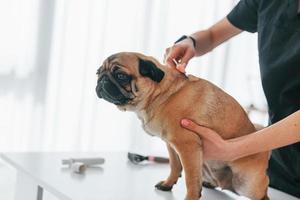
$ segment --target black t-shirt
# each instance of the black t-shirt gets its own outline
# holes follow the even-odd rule
[[[269,117],[270,124],[275,123],[300,109],[300,14],[297,12],[299,0],[241,0],[232,11],[228,14],[227,18],[235,27],[253,33],[258,32],[258,42],[260,69],[263,88],[268,103]],[[300,141],[298,143],[274,150],[270,159],[268,173],[270,177],[270,186],[286,192],[298,197],[300,197]]]

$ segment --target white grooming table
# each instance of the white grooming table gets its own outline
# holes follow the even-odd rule
[[[170,167],[166,164],[151,164],[135,165],[129,162],[127,158],[127,153],[123,152],[119,152],[104,153],[5,153],[1,154],[1,158],[17,169],[16,195],[14,200],[42,200],[44,190],[51,193],[59,199],[64,200],[153,200],[184,200],[185,190],[184,178],[180,178],[178,182],[173,188],[172,192],[165,192],[156,190],[154,186],[157,182],[167,177]],[[70,169],[60,163],[62,159],[73,157],[94,157],[105,157],[105,163],[98,167],[88,168],[84,174],[78,174],[72,173]],[[201,199],[206,200],[220,200],[247,199],[235,195],[229,192],[223,192],[219,190],[213,190],[204,188]],[[271,200],[299,200],[299,199],[270,188],[269,192]]]

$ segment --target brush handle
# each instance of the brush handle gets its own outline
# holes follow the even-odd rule
[[[151,161],[159,163],[169,163],[169,159],[164,157],[154,156],[148,156],[148,160]]]

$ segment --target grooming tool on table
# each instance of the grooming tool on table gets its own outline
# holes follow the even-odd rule
[[[86,169],[86,168],[90,166],[103,164],[105,161],[104,159],[99,157],[94,157],[96,158],[75,158],[63,159],[62,162],[63,165],[69,165],[70,169],[71,167],[72,172],[79,173],[83,173]]]
[[[105,159],[100,157],[96,157],[92,158],[75,158],[63,159],[62,162],[63,165],[69,164],[69,165],[76,162],[80,162],[85,164],[86,165],[99,165],[104,163],[105,161]]]
[[[164,157],[152,156],[144,156],[137,154],[128,152],[128,158],[132,163],[137,164],[143,161],[145,161],[145,160],[154,162],[159,163],[169,163],[169,159]]]

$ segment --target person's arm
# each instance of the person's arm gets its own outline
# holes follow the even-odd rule
[[[167,48],[165,54],[165,63],[172,67],[176,67],[179,71],[183,72],[189,60],[195,56],[200,56],[205,54],[213,49],[225,41],[234,36],[242,32],[242,31],[231,24],[226,17],[220,21],[206,30],[199,31],[194,33],[189,36],[193,37],[196,41],[196,48],[194,48],[192,40],[187,38],[175,44],[171,47]],[[177,66],[174,64],[173,59],[180,61],[180,64]]]
[[[218,46],[232,37],[242,32],[243,31],[239,29],[234,26],[228,21],[227,16],[220,21],[215,24],[206,30],[196,32],[190,35],[196,40],[196,45],[195,54],[196,56],[200,56],[205,54],[209,52]]]
[[[274,149],[292,144],[300,141],[300,110],[296,112],[276,123],[268,127],[251,134],[236,138],[227,140],[223,140],[217,133],[210,129],[199,125],[188,119],[183,119],[180,124],[185,128],[189,129],[197,134],[202,138],[204,150],[204,156],[206,160],[216,160],[231,161],[243,157],[257,153],[262,152],[268,151]]]

